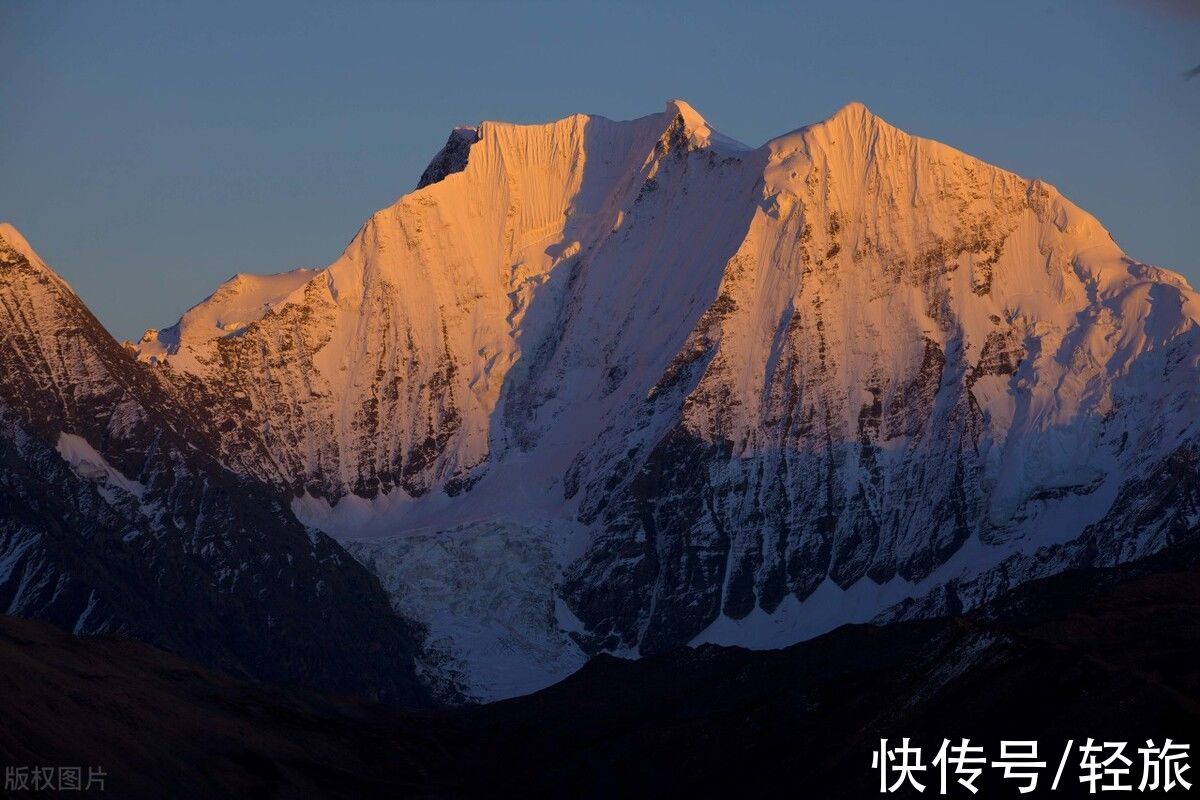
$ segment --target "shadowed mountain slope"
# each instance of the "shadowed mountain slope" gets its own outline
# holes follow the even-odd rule
[[[447,711],[404,712],[230,680],[133,641],[69,636],[39,623],[0,618],[0,702],[7,712],[0,738],[0,760],[7,764],[93,764],[106,766],[109,790],[128,797],[309,796],[695,796],[727,789],[752,797],[801,788],[813,796],[871,797],[879,792],[869,761],[880,737],[910,736],[935,751],[942,738],[970,737],[993,757],[1000,739],[1039,739],[1045,760],[1054,763],[1068,739],[1189,741],[1200,724],[1200,551],[1190,544],[1123,567],[1073,571],[1025,585],[969,617],[844,628],[784,650],[759,652],[713,646],[669,651],[636,661],[599,656],[568,680],[529,697]],[[980,783],[987,795],[998,787],[997,770],[988,768]],[[1058,794],[1076,797],[1080,786],[1070,771]]]
[[[205,411],[169,390],[150,367],[138,362],[109,336],[64,281],[50,270],[13,229],[0,226],[0,611],[43,619],[80,634],[122,633],[236,674],[421,705],[430,701],[414,670],[423,631],[394,613],[376,579],[329,537],[304,529],[278,491],[225,468],[212,449],[213,443],[196,424]]]

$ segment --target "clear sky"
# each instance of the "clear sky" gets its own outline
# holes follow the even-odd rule
[[[1139,0],[757,3],[507,4],[18,2],[0,0],[0,219],[10,220],[70,283],[118,338],[135,338],[146,327],[167,325],[235,272],[270,272],[331,262],[368,215],[410,189],[453,125],[488,119],[543,121],[582,111],[622,119],[658,112],[669,97],[685,98],[720,131],[753,145],[823,117],[855,99],[904,130],[937,139],[1022,175],[1045,178],[1102,221],[1132,257],[1176,269],[1200,285],[1200,79],[1183,76],[1200,63],[1200,0]]]

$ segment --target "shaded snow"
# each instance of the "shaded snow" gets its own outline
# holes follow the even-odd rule
[[[344,547],[378,575],[398,611],[428,626],[427,658],[442,675],[453,676],[473,699],[488,701],[530,693],[561,680],[582,665],[586,657],[558,625],[561,613],[554,589],[557,569],[548,531],[509,525],[480,524],[427,534],[363,541],[343,541]]]
[[[693,524],[680,551],[726,558],[717,606],[727,601],[734,557],[745,557],[754,599],[760,597],[776,560],[799,562],[840,545],[854,569],[921,575],[838,587],[828,562],[805,587],[790,586],[773,615],[756,605],[742,621],[720,614],[694,640],[776,648],[873,615],[907,596],[996,567],[1006,556],[1073,539],[1110,509],[1120,485],[1200,434],[1199,299],[1177,275],[1129,260],[1100,223],[1041,180],[1029,180],[885,123],[859,102],[753,149],[720,135],[687,103],[671,100],[664,112],[628,122],[578,115],[541,125],[482,122],[467,160],[370,217],[338,260],[320,272],[236,278],[140,350],[210,382],[235,431],[256,430],[259,438],[226,442],[230,462],[259,447],[270,456],[241,464],[258,479],[307,491],[292,506],[303,522],[334,535],[377,572],[398,608],[429,625],[434,646],[481,698],[529,691],[571,670],[581,657],[567,633],[588,630],[562,594],[563,575],[573,568],[601,595],[615,574],[647,557],[638,518],[608,519],[620,502],[668,517],[687,497],[630,498],[630,484],[668,432],[731,451],[701,465],[708,516]],[[767,541],[763,492],[773,474],[786,484],[778,492],[799,504],[827,485],[843,505],[824,542],[798,520],[780,542]],[[932,516],[962,491],[966,534]],[[640,625],[674,592],[714,590],[654,583]],[[626,605],[623,586],[591,609]],[[869,544],[855,524],[883,531],[883,541]],[[928,354],[940,365],[921,386]]]
[[[80,478],[96,484],[111,501],[114,497],[112,489],[118,489],[140,500],[144,495],[146,488],[143,484],[128,478],[109,464],[85,439],[75,434],[61,433],[57,443],[57,451]]]
[[[771,615],[756,606],[746,618],[735,620],[722,614],[691,642],[692,647],[707,643],[756,649],[777,649],[818,636],[845,624],[869,622],[880,610],[913,595],[914,585],[897,577],[889,582],[881,585],[865,579],[844,590],[828,578],[802,603],[793,595],[789,595]]]

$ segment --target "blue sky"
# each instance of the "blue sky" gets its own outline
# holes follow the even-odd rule
[[[334,259],[367,215],[410,189],[453,125],[488,119],[543,121],[579,111],[626,119],[659,111],[668,97],[685,98],[717,128],[752,145],[823,117],[858,99],[901,129],[935,138],[1025,176],[1043,177],[1099,218],[1131,256],[1178,270],[1200,285],[1200,79],[1181,75],[1200,63],[1200,0],[1104,0],[975,2],[679,3],[242,3],[0,2],[0,218],[13,222],[119,338],[136,337],[145,327],[167,325],[231,274],[324,265]]]

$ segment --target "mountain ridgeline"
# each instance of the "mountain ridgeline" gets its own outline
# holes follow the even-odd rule
[[[321,585],[325,602],[381,626],[384,589],[417,650],[415,670],[469,697],[487,699],[539,689],[599,652],[650,654],[692,642],[780,647],[854,620],[927,616],[977,607],[1019,583],[1076,566],[1106,566],[1140,557],[1195,534],[1200,522],[1200,299],[1177,274],[1127,258],[1100,224],[1053,189],[892,127],[858,103],[754,149],[719,134],[688,104],[672,100],[664,112],[624,123],[581,114],[541,126],[488,122],[454,131],[412,192],[372,216],[330,267],[268,276],[237,275],[178,321],[122,351],[36,257],[9,244],[1,306],[23,333],[3,340],[7,464],[33,464],[90,526],[118,539],[148,503],[162,519],[154,541],[205,554],[199,520],[229,551],[204,569],[252,565],[234,584],[316,604],[303,590]],[[310,570],[285,592],[272,577],[286,546],[288,570]],[[45,321],[44,296],[50,288],[71,313]],[[215,491],[222,513],[181,513],[171,502],[200,508]],[[122,481],[164,494],[162,501],[126,497]],[[101,468],[78,464],[83,449],[103,455]]]
[[[331,539],[301,526],[278,491],[230,471],[214,456],[215,446],[194,423],[201,409],[185,402],[113,340],[63,281],[49,269],[10,226],[0,227],[0,470],[0,606],[6,613],[45,619],[78,634],[120,634],[135,637],[239,675],[416,705],[430,703],[428,691],[415,674],[422,629],[393,612],[377,580]]]

